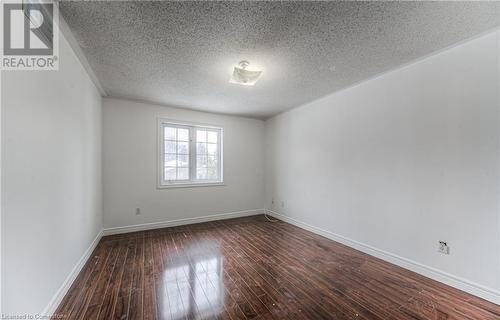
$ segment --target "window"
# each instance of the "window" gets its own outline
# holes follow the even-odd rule
[[[222,183],[222,146],[223,130],[219,127],[181,123],[164,120],[159,120],[159,155],[160,159],[159,174],[159,187],[202,185],[212,185]]]

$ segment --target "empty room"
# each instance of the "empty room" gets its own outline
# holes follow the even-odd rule
[[[1,130],[0,319],[145,319],[261,319],[500,320],[500,1],[77,1],[5,0],[0,3]]]

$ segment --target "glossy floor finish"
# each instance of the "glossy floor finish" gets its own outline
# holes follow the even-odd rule
[[[314,234],[283,222],[270,223],[262,216],[249,217],[104,237],[57,310],[56,314],[67,319],[370,319],[500,319],[500,307]]]

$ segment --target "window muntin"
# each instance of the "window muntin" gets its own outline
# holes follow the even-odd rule
[[[168,186],[198,184],[198,185],[220,183],[222,182],[222,128],[218,127],[178,123],[166,121],[160,121],[159,131],[160,133],[160,186]]]

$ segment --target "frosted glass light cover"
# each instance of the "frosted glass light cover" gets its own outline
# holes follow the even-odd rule
[[[255,84],[261,75],[263,71],[258,71],[250,70],[243,68],[239,66],[236,66],[230,79],[229,82],[232,83],[243,85],[251,86]]]

